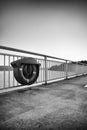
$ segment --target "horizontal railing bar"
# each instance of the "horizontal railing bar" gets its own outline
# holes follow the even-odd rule
[[[10,71],[8,70],[12,71],[14,69],[10,66],[0,66],[0,71]]]
[[[0,49],[4,49],[5,50],[17,52],[30,54],[35,55],[41,56],[45,57],[52,58],[60,60],[62,60],[66,61],[66,59],[59,58],[51,56],[38,53],[27,51],[14,48],[4,46],[0,46]],[[69,60],[68,59],[68,61],[69,61]]]
[[[19,55],[10,54],[4,53],[0,53],[0,55],[12,56],[19,57],[23,57],[25,56]]]
[[[29,56],[17,55],[4,53],[0,53],[0,55],[10,56],[15,57],[27,57]],[[45,59],[39,58],[34,58],[39,60],[43,60]]]
[[[47,59],[47,61],[57,63],[67,63],[64,61],[52,60]]]
[[[10,56],[14,57],[12,56],[17,57],[26,57],[28,56],[17,55],[4,53],[0,53],[0,55]],[[55,61],[46,59],[48,60],[46,61],[49,61],[61,63],[65,63],[66,62],[56,61],[58,60]],[[45,59],[39,58],[34,58],[39,60],[43,60]]]

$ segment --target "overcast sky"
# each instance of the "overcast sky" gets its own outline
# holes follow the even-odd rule
[[[87,60],[87,14],[86,3],[82,2],[52,2],[52,0],[49,2],[43,2],[39,3],[39,1],[37,2],[5,2],[5,0],[1,6],[0,15],[0,45],[26,50],[40,53],[57,57],[76,61],[77,60]]]

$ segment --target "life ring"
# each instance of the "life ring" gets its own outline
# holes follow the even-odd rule
[[[39,75],[39,66],[35,64],[21,64],[21,66],[19,67],[15,67],[13,70],[15,79],[20,83],[24,85],[29,85],[34,83],[37,79]]]

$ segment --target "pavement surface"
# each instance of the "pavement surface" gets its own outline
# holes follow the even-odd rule
[[[0,130],[87,130],[87,88],[85,87],[84,87],[87,83],[87,76],[80,76],[82,77],[78,77],[62,81],[61,81],[47,85],[38,86],[38,87],[29,88],[25,90],[20,90],[13,92],[8,93],[0,95]]]

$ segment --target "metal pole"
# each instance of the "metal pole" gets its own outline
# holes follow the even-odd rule
[[[10,69],[8,71],[8,82],[10,88]],[[8,63],[9,69],[10,67],[10,55],[8,58]]]
[[[4,89],[5,87],[5,54],[4,56]]]
[[[14,71],[13,73],[13,87],[14,85]],[[13,62],[15,58],[13,55]]]
[[[66,80],[68,77],[68,64],[66,59]]]
[[[45,63],[45,86],[47,83],[47,57],[46,56],[44,57]]]

